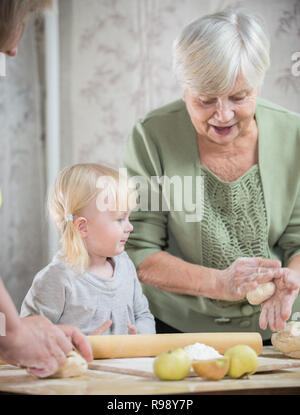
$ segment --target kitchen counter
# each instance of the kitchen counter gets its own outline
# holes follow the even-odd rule
[[[28,394],[33,395],[158,395],[193,394],[300,394],[300,361],[297,360],[299,367],[293,367],[271,371],[259,372],[245,379],[231,379],[227,377],[218,381],[211,381],[195,376],[190,376],[181,381],[160,381],[150,372],[141,371],[138,375],[132,370],[127,373],[125,369],[118,373],[117,361],[111,372],[108,364],[114,360],[95,360],[85,375],[76,378],[60,379],[38,379],[28,374],[25,370],[9,365],[0,365],[0,393]],[[263,352],[260,356],[260,360],[264,358],[281,359],[285,358],[287,362],[296,364],[296,360],[287,358],[269,346],[263,348]],[[130,363],[132,359],[122,359],[123,363]]]

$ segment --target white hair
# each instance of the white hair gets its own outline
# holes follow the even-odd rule
[[[173,44],[173,68],[179,82],[184,89],[188,88],[195,93],[211,96],[224,94],[234,87],[238,75],[241,74],[251,88],[259,87],[262,85],[265,73],[269,66],[270,62],[269,54],[270,46],[269,40],[264,31],[261,18],[245,12],[227,9],[220,12],[202,17],[187,25]]]

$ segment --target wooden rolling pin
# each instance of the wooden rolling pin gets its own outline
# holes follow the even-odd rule
[[[253,348],[259,356],[262,351],[262,339],[260,334],[255,332],[231,332],[226,333],[188,333],[139,335],[110,335],[86,336],[92,348],[94,359],[109,358],[151,357],[172,349],[181,348],[197,342],[202,343],[215,348],[220,354],[224,354],[227,349],[238,344],[245,344]],[[0,364],[5,364],[5,362],[0,362]]]
[[[214,348],[221,354],[224,354],[227,349],[238,344],[244,344],[253,348],[259,356],[262,351],[262,339],[260,333],[233,332],[223,333],[202,333],[156,334],[146,335],[142,334],[138,335],[109,335],[87,336],[92,348],[94,359],[107,358],[119,358],[142,357],[147,357],[156,356],[161,353],[172,349],[181,348],[197,342],[205,344]]]

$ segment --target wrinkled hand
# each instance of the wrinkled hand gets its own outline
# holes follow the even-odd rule
[[[280,261],[261,258],[238,258],[233,264],[226,269],[219,272],[219,277],[217,281],[218,286],[219,298],[223,300],[232,301],[237,301],[244,298],[248,292],[256,288],[259,284],[267,282],[281,275],[281,265]]]
[[[136,333],[137,335],[137,330],[135,326],[133,325],[128,324],[127,326],[129,330],[129,334],[135,335]]]
[[[285,326],[285,322],[290,316],[294,302],[299,294],[300,280],[300,274],[293,270],[286,268],[282,268],[281,273],[276,276],[273,282],[275,282],[276,290],[273,296],[261,304],[262,308],[259,320],[260,327],[266,330],[268,323],[271,330],[276,331],[283,330]]]
[[[112,325],[112,321],[110,320],[108,320],[92,332],[91,331],[90,335],[101,335]]]
[[[66,360],[66,355],[72,350],[73,346],[71,342],[66,336],[63,331],[53,324],[47,319],[41,316],[32,316],[20,319],[20,323],[16,329],[12,332],[8,332],[1,342],[0,354],[2,359],[11,364],[25,368],[31,373],[35,374],[40,377],[46,377],[56,372],[59,366],[63,365]]]

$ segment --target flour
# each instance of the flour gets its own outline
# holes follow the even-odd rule
[[[213,348],[204,344],[199,343],[195,343],[193,344],[185,347],[184,349],[188,354],[191,360],[207,360],[221,357],[223,356],[218,353],[218,351]]]

